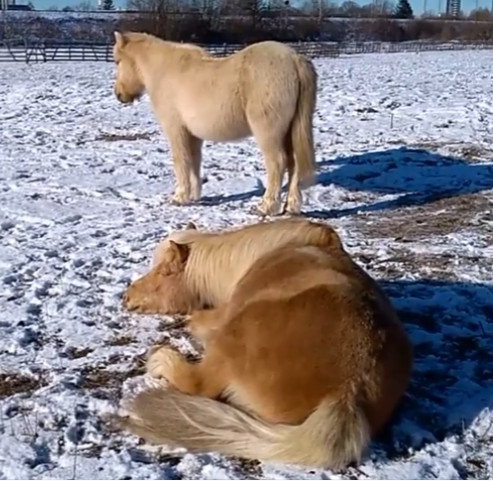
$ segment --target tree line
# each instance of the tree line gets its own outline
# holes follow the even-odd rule
[[[367,41],[379,41],[394,42],[422,40],[441,41],[457,40],[462,41],[487,42],[493,41],[493,21],[489,10],[479,9],[471,12],[469,20],[461,20],[431,17],[425,14],[419,18],[415,17],[408,0],[399,0],[395,5],[386,0],[376,0],[369,6],[361,6],[349,0],[345,1],[338,6],[322,0],[307,1],[302,9],[290,7],[289,0],[179,0],[128,0],[129,11],[102,17],[91,16],[63,19],[31,14],[25,18],[17,16],[9,22],[7,16],[0,24],[0,38],[26,37],[50,40],[84,40],[106,42],[112,42],[114,29],[145,31],[169,40],[203,43],[230,43],[245,44],[268,39],[291,42],[304,41],[362,42]],[[113,0],[107,0],[102,6],[111,9],[114,5]]]
[[[408,0],[399,0],[396,5],[387,0],[378,0],[366,5],[359,5],[351,0],[347,0],[338,5],[322,0],[307,1],[302,8],[293,8],[287,0],[190,0],[128,0],[128,8],[140,13],[122,18],[121,27],[125,29],[144,31],[172,40],[211,43],[248,43],[268,39],[283,41],[386,41],[433,40],[444,41],[455,40],[486,41],[493,40],[493,23],[489,24],[492,19],[489,11],[479,10],[471,12],[471,19],[487,23],[453,21],[444,17],[434,19],[429,14],[417,19]]]

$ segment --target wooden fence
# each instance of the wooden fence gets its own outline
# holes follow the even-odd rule
[[[104,43],[82,42],[56,42],[52,41],[46,42],[31,42],[17,39],[13,40],[0,42],[0,62],[19,61],[29,63],[33,62],[64,61],[112,61],[112,45]]]
[[[6,41],[0,41],[0,62],[6,62],[17,61],[29,63],[33,62],[64,61],[112,61],[112,45],[104,43],[80,42],[31,41],[24,39],[17,39]],[[301,42],[291,44],[297,51],[311,58],[322,57],[337,57],[342,54],[347,55],[374,53],[390,53],[413,52],[493,49],[493,43],[453,42],[446,43],[424,42],[402,42],[398,43],[376,42],[350,42],[346,43],[324,42]],[[225,56],[235,52],[244,47],[244,45],[226,44],[222,45],[203,45],[213,54],[217,56]]]

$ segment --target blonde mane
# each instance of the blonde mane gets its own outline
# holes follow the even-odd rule
[[[190,251],[185,270],[186,282],[190,290],[200,301],[201,305],[217,305],[228,300],[236,285],[255,261],[264,255],[277,248],[290,245],[297,246],[343,247],[336,232],[330,226],[300,219],[284,219],[279,221],[267,222],[244,226],[227,231],[217,232],[202,232],[194,230],[188,230],[172,233],[164,243],[163,248],[168,240],[189,245]]]
[[[207,50],[197,45],[186,43],[180,43],[164,40],[146,33],[136,32],[127,32],[124,34],[127,42],[125,46],[119,49],[132,57],[138,57],[142,55],[142,51],[150,51],[153,57],[160,57],[165,58],[170,55],[176,54],[185,59],[189,54],[197,54],[193,56],[202,59],[212,58]]]

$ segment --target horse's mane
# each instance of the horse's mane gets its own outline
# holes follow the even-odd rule
[[[190,43],[183,43],[164,40],[156,36],[147,33],[141,32],[137,32],[127,31],[123,33],[123,34],[127,41],[133,43],[148,43],[156,45],[156,44],[171,47],[177,49],[184,50],[188,50],[194,52],[199,53],[205,56],[209,55],[207,51],[203,48],[197,45]]]
[[[237,283],[256,260],[278,247],[289,245],[303,246],[307,245],[324,246],[335,245],[340,246],[339,238],[333,229],[326,225],[295,219],[290,219],[274,222],[268,222],[244,226],[233,230],[217,233],[203,232],[191,230],[172,234],[169,238],[178,242],[187,244],[191,248],[185,271],[188,287],[200,298],[201,303],[214,305],[223,300],[228,299]]]

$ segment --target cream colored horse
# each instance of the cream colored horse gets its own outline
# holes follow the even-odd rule
[[[257,43],[225,58],[212,57],[203,49],[197,46],[164,41],[148,34],[115,32],[114,58],[116,63],[115,95],[123,103],[129,103],[147,91],[154,112],[170,145],[177,187],[172,199],[173,203],[182,204],[198,200],[201,195],[200,165],[203,140],[221,142],[236,141],[253,135],[264,156],[267,173],[267,188],[257,211],[264,215],[277,215],[281,210],[280,196],[284,172],[288,170],[288,192],[284,211],[295,214],[300,212],[302,201],[301,188],[312,181],[315,169],[312,121],[316,103],[317,75],[312,63],[289,47],[273,41]]]

